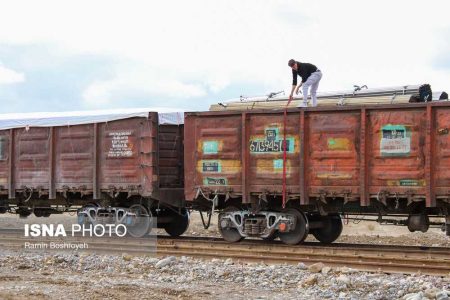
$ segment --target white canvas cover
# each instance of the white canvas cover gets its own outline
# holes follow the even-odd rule
[[[34,127],[69,126],[81,124],[98,123],[135,117],[148,117],[149,112],[158,112],[159,116],[159,124],[168,124],[179,125],[184,123],[184,113],[170,108],[162,108],[154,107],[152,108],[124,109],[96,110],[88,111],[53,112],[21,113],[0,114],[0,130],[15,128]]]

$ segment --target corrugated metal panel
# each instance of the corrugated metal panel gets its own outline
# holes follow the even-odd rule
[[[427,206],[436,206],[436,197],[449,197],[450,173],[446,167],[450,162],[449,150],[450,142],[448,125],[450,120],[450,104],[443,102],[411,105],[365,106],[334,109],[330,108],[320,108],[301,110],[289,109],[286,130],[287,139],[286,182],[287,192],[298,199],[303,195],[302,204],[309,204],[309,197],[347,197],[351,199],[360,199],[362,207],[369,204],[368,196],[375,197],[384,192],[404,197],[417,196],[425,198]],[[199,188],[210,193],[244,195],[244,204],[250,194],[281,194],[283,181],[283,158],[281,145],[283,138],[283,111],[258,111],[246,112],[220,112],[186,113],[185,132],[190,138],[186,140],[185,148],[186,164],[185,187],[187,200],[194,200]]]
[[[250,134],[248,138],[249,142],[250,164],[249,162],[250,169],[248,174],[249,178],[249,188],[251,192],[263,192],[270,193],[279,192],[282,185],[283,163],[283,119],[282,115],[268,113],[264,117],[257,115],[249,115],[249,122]],[[286,133],[287,145],[286,176],[286,181],[289,191],[298,193],[299,171],[299,120],[298,115],[290,114],[287,119]]]
[[[157,113],[151,112],[144,117],[136,117],[101,123],[70,126],[19,128],[0,131],[0,193],[9,194],[9,198],[19,200],[25,195],[30,195],[30,191],[39,192],[39,199],[46,199],[45,195],[52,199],[66,198],[66,193],[72,193],[70,197],[71,201],[93,199],[102,199],[101,193],[112,195],[121,192],[153,198],[170,204],[181,205],[183,198],[183,143],[183,126],[161,125],[159,130]],[[47,204],[61,203],[56,200]]]
[[[369,135],[371,147],[368,149],[369,153],[369,184],[370,186],[369,193],[374,194],[378,193],[381,189],[387,189],[392,192],[403,193],[407,190],[411,190],[418,194],[425,194],[425,138],[427,134],[426,129],[426,111],[423,109],[403,109],[394,111],[386,110],[374,110],[369,113],[370,134]]]
[[[308,133],[309,142],[306,148],[308,152],[308,166],[306,171],[309,188],[309,194],[319,194],[324,190],[341,194],[350,193],[359,194],[359,174],[360,162],[358,152],[359,147],[360,115],[360,111],[337,111],[335,112],[311,113],[308,120]]]
[[[436,120],[435,132],[436,131],[434,146],[435,152],[435,161],[433,164],[435,167],[435,172],[434,177],[436,194],[441,195],[446,195],[450,196],[450,107],[442,107],[435,110]]]
[[[183,148],[183,126],[169,125],[161,125],[159,128],[159,165],[160,187],[175,187],[182,188],[184,185],[184,174],[183,157],[184,153]]]
[[[193,198],[196,192],[195,187],[200,186],[204,186],[215,190],[218,189],[225,193],[225,187],[240,193],[242,192],[241,157],[242,150],[241,131],[242,127],[240,114],[229,115],[225,118],[207,117],[195,118],[194,116],[185,122],[185,182],[191,183],[190,188],[186,190],[186,194]]]
[[[85,125],[62,127],[56,128],[56,143],[57,147],[55,168],[56,166],[56,188],[61,190],[65,186],[75,186],[86,185],[87,189],[93,190],[94,146],[94,126],[92,125]]]
[[[49,128],[30,128],[29,130],[19,129],[14,131],[14,137],[15,141],[14,148],[15,153],[13,162],[14,170],[14,175],[13,180],[15,184],[16,188],[33,187],[37,188],[48,189],[49,177],[49,148],[50,132]]]
[[[9,164],[10,154],[9,156],[10,150],[9,152],[10,144],[10,130],[3,130],[1,131],[0,132],[0,185],[1,189],[0,190],[0,194],[1,194],[5,193],[8,188],[9,182]]]
[[[126,189],[128,185],[141,185],[141,172],[139,167],[140,163],[141,129],[146,122],[138,118],[134,118],[123,121],[117,121],[100,124],[99,133],[101,141],[100,152],[100,179],[101,177],[100,185],[101,189],[108,189],[111,184],[120,188]],[[144,142],[151,143],[151,137]],[[150,179],[154,175],[151,172]],[[151,153],[143,155],[153,155]]]

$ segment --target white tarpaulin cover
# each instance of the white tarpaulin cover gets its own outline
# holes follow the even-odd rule
[[[22,113],[0,114],[0,130],[15,128],[32,127],[70,126],[80,124],[98,123],[135,117],[148,117],[149,112],[158,112],[159,118],[159,124],[168,124],[179,125],[184,123],[184,113],[170,108],[156,108],[126,109],[100,110],[88,111],[54,112]]]

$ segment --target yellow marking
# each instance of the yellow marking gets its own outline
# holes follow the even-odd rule
[[[216,172],[219,174],[223,174],[221,175],[228,174],[232,174],[241,172],[241,161],[239,160],[212,160],[204,159],[206,160],[201,160],[197,161],[197,167],[196,165],[197,172],[201,173],[205,173],[203,170],[203,162],[208,163],[212,161],[221,163],[220,164],[220,172]]]
[[[352,174],[346,173],[319,173],[317,176],[318,179],[350,179],[353,177]]]
[[[7,184],[8,182],[7,178],[0,178],[0,184]]]
[[[274,163],[274,159],[258,159],[256,162],[256,172],[260,174],[282,174],[283,172],[283,168],[282,159],[277,159],[278,161],[281,160],[281,163]],[[292,169],[291,166],[291,162],[290,160],[286,160],[286,174],[288,175],[290,174]]]
[[[294,153],[299,153],[300,145],[300,138],[294,136],[294,145],[295,143]]]
[[[328,149],[331,150],[350,150],[351,144],[350,140],[347,138],[329,138],[327,143],[328,145]]]

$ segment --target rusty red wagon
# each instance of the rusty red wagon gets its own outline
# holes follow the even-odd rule
[[[197,209],[205,211],[212,209],[219,209],[219,229],[226,240],[237,241],[245,237],[259,237],[270,239],[279,236],[282,241],[291,244],[300,243],[310,233],[323,242],[333,242],[342,232],[341,213],[406,216],[405,222],[411,231],[428,229],[429,216],[445,216],[448,234],[450,226],[450,102],[430,102],[430,103],[329,107],[301,109],[288,109],[286,119],[283,110],[264,110],[197,112],[187,113],[185,119],[185,161],[185,192],[187,201]]]
[[[180,235],[187,229],[189,220],[184,201],[183,148],[183,115],[179,113],[161,113],[144,111],[75,114],[71,113],[53,116],[24,117],[1,121],[4,130],[0,130],[0,213],[13,212],[25,217],[33,213],[39,217],[46,217],[53,213],[60,213],[81,208],[79,214],[81,221],[100,222],[100,217],[111,221],[121,218],[129,223],[138,217],[140,222],[130,229],[132,234],[138,236],[144,235],[154,226],[163,227],[170,235]],[[157,224],[152,224],[154,217],[157,217]]]

